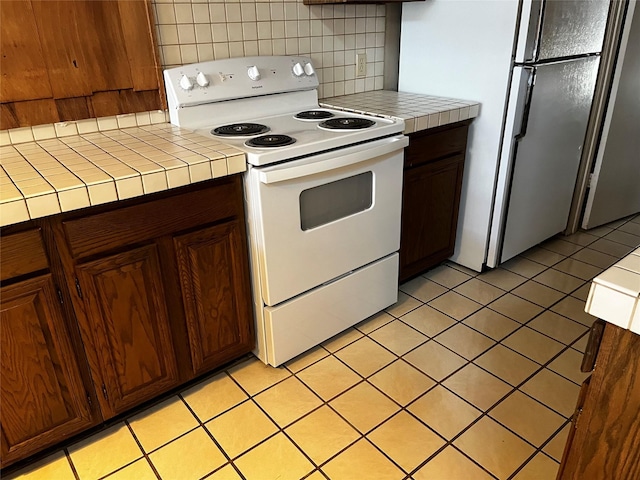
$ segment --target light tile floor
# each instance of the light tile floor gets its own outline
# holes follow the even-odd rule
[[[275,370],[251,357],[164,401],[11,476],[23,479],[138,480],[241,479],[256,480],[281,479],[340,480],[379,479],[454,480],[482,479],[551,480],[555,478],[581,382],[587,376],[578,370],[593,317],[583,311],[590,279],[640,244],[640,215],[586,232],[552,239],[489,272],[479,274],[449,262],[400,286],[398,303]]]

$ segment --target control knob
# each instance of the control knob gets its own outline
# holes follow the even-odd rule
[[[305,73],[310,76],[314,75],[315,71],[315,70],[311,64],[312,63],[307,63],[306,65],[305,63],[304,69]]]
[[[302,76],[305,72],[305,71],[302,65],[298,62],[293,66],[292,71],[295,76],[298,77]]]
[[[247,73],[250,79],[254,81],[260,80],[261,76],[259,69],[255,65],[249,67]]]
[[[207,87],[210,83],[208,77],[201,71],[197,74],[196,79],[197,84],[202,87]]]
[[[179,84],[181,88],[187,91],[191,90],[193,87],[193,83],[190,78],[186,75],[183,74],[181,78],[180,79]]]

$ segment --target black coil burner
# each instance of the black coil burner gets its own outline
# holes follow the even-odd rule
[[[310,111],[305,111],[297,113],[294,117],[298,119],[305,120],[321,120],[330,118],[335,116],[330,112],[322,110],[308,110]]]
[[[212,134],[222,136],[245,136],[262,134],[267,132],[271,129],[265,125],[253,123],[239,123],[237,124],[233,124],[221,126],[216,128],[211,131]]]
[[[275,134],[269,134],[256,137],[246,141],[245,145],[253,147],[278,147],[290,145],[296,142],[296,139],[291,137],[287,135]]]
[[[371,120],[360,118],[355,118],[339,117],[323,121],[319,125],[320,127],[328,129],[345,130],[359,129],[363,129],[368,128],[376,124]]]

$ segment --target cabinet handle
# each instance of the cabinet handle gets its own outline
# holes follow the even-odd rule
[[[83,299],[83,295],[81,287],[79,281],[79,280],[76,276],[75,280],[75,284],[78,295],[80,299]]]

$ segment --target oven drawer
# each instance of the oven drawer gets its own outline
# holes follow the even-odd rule
[[[366,144],[283,164],[273,167],[250,169],[247,177],[252,245],[252,250],[258,258],[262,298],[266,305],[274,306],[399,250],[403,152],[406,138],[400,136],[400,140],[388,138]]]
[[[275,307],[265,307],[265,324],[267,360],[270,365],[277,366],[357,323],[378,312],[397,301],[397,282],[399,255],[395,253],[387,257],[364,267],[346,276]]]

